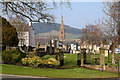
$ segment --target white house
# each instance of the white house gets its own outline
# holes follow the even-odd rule
[[[35,41],[35,34],[33,28],[31,26],[24,24],[20,24],[18,25],[14,25],[16,28],[18,36],[19,41],[18,46],[24,46],[24,45],[28,47],[30,46],[31,47],[35,47],[36,46]]]
[[[74,42],[75,43],[71,43],[70,47],[71,47],[70,53],[78,53],[79,49],[80,51],[80,46],[78,44]]]

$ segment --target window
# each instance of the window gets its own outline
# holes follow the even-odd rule
[[[61,31],[61,34],[63,34],[63,31]]]

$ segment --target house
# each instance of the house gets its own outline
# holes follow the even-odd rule
[[[79,43],[74,42],[73,41],[70,45],[71,48],[70,53],[79,53],[80,51],[80,45],[77,44]]]
[[[18,25],[13,24],[16,28],[18,36],[19,41],[18,46],[22,46],[31,47],[33,48],[36,47],[35,41],[35,37],[34,28],[33,30],[32,25],[31,27],[29,23],[29,25],[27,24],[16,24]]]

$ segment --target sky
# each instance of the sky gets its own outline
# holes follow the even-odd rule
[[[60,7],[54,10],[54,14],[56,17],[56,21],[54,22],[59,23],[61,23],[61,16],[63,16],[63,20],[65,25],[68,25],[75,28],[79,28],[80,29],[85,27],[85,25],[92,24],[93,24],[100,19],[103,19],[101,18],[105,17],[105,15],[103,11],[103,2],[71,2],[71,8],[73,9],[71,9],[67,7]]]
[[[61,16],[63,16],[63,20],[65,25],[68,25],[72,27],[81,29],[85,27],[85,25],[92,24],[93,24],[100,19],[101,20],[104,16],[105,18],[105,15],[103,11],[103,2],[76,2],[72,1],[71,4],[71,8],[66,7],[64,6],[60,7],[60,6],[56,8],[52,11],[54,13],[52,13],[55,17],[56,20],[54,21],[57,23],[61,23]]]

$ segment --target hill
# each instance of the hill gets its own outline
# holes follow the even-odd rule
[[[33,23],[32,25],[35,32],[35,35],[38,36],[38,35],[41,36],[47,36],[52,35],[59,36],[59,32],[60,24],[56,23],[48,23],[50,24],[44,23]],[[80,29],[74,28],[70,26],[66,25],[64,25],[65,31],[66,39],[78,39],[82,33],[82,30]]]

